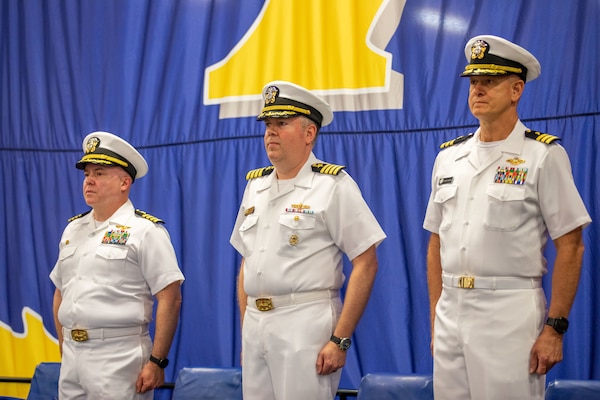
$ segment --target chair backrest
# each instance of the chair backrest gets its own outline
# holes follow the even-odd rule
[[[242,400],[242,376],[240,368],[182,368],[178,374],[174,387],[172,400],[195,400],[199,399],[208,400]]]
[[[27,400],[47,400],[58,399],[58,383],[60,371],[60,363],[56,362],[42,362],[36,366],[32,379],[30,389]]]
[[[600,400],[600,381],[586,380],[555,380],[547,385],[545,400],[577,400],[581,399],[590,400]]]
[[[402,375],[387,373],[381,373],[377,374],[366,374],[361,380],[358,391],[358,400],[433,400],[433,380],[431,375],[410,374],[406,375]]]

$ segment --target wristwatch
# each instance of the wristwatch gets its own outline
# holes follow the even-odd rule
[[[166,358],[159,359],[151,355],[150,356],[149,360],[154,363],[158,365],[161,369],[163,369],[167,367],[169,363],[169,360]]]
[[[337,345],[340,350],[345,351],[350,348],[351,344],[351,339],[349,338],[339,338],[333,335],[331,335],[330,340],[331,341]]]
[[[553,317],[548,317],[546,322],[546,326],[547,325],[551,326],[554,330],[560,334],[564,334],[567,330],[569,325],[569,321],[565,318],[563,317],[551,318]]]

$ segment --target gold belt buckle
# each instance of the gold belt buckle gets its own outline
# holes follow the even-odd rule
[[[87,331],[83,329],[72,329],[71,332],[71,337],[74,341],[81,342],[89,340],[88,336]]]
[[[274,309],[274,307],[271,298],[257,298],[255,302],[258,310],[264,312]]]
[[[458,284],[459,288],[468,289],[473,289],[474,287],[475,277],[469,276],[460,276],[458,279]]]

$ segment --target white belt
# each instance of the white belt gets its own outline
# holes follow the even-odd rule
[[[285,295],[274,296],[254,297],[248,296],[248,305],[252,306],[260,311],[268,311],[276,308],[311,302],[319,300],[336,298],[339,297],[339,291],[328,289],[324,290],[305,292],[298,292]]]
[[[92,339],[100,339],[120,337],[129,336],[140,335],[140,336],[148,332],[148,325],[142,325],[140,326],[117,328],[106,328],[84,329],[76,329],[62,328],[63,337],[70,337],[72,340],[80,342],[86,341]]]
[[[466,275],[455,275],[446,273],[442,273],[442,281],[445,286],[466,289],[489,289],[493,290],[510,289],[532,289],[542,287],[542,283],[541,278],[504,277],[485,277]]]

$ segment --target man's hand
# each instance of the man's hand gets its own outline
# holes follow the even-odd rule
[[[551,327],[545,326],[541,334],[535,342],[530,354],[530,366],[529,370],[530,374],[536,373],[541,375],[546,374],[553,366],[562,361],[563,355],[563,336],[557,332]]]
[[[322,348],[318,355],[316,367],[318,374],[323,375],[327,375],[335,372],[341,368],[345,365],[346,357],[346,352],[338,348],[337,345],[330,341],[328,341],[326,345]]]
[[[140,373],[137,380],[136,385],[136,389],[137,393],[144,393],[151,390],[161,387],[164,383],[164,370],[159,367],[159,366],[152,362],[147,362]]]

